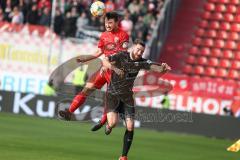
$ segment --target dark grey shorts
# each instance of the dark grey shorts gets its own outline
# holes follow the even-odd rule
[[[129,118],[133,118],[134,119],[135,112],[134,101],[132,97],[128,96],[123,98],[122,96],[118,95],[117,96],[115,95],[107,94],[106,96],[105,103],[106,111],[108,112],[112,112],[119,113],[120,117],[123,119]]]

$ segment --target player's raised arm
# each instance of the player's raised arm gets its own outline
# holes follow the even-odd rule
[[[161,63],[161,64],[153,62],[149,60],[147,60],[143,61],[143,62],[139,64],[140,69],[143,69],[156,72],[163,73],[163,74],[171,70],[171,67],[169,66],[165,63]]]
[[[97,47],[98,47],[95,53],[91,55],[80,55],[77,59],[78,62],[82,62],[82,63],[93,60],[93,59],[97,58],[103,54],[105,46],[104,38],[106,35],[106,33],[102,33],[100,36],[100,37]]]
[[[114,67],[115,61],[112,61],[110,62],[108,57],[105,57],[102,61],[103,67],[113,70],[115,73],[122,77],[124,74],[124,72],[120,69],[115,66]]]
[[[103,54],[102,50],[99,48],[98,48],[96,52],[94,53],[96,54],[90,55],[81,55],[77,58],[77,62],[81,62],[82,63],[93,60],[93,59],[97,58]]]
[[[110,63],[112,62],[110,62],[108,57],[105,57],[102,61],[103,67],[105,67],[109,69],[112,69],[113,67],[114,62]]]
[[[155,63],[151,63],[153,64],[150,64],[150,66],[149,70],[162,73],[165,73],[171,70],[171,67],[169,66],[165,63],[159,64]]]
[[[143,52],[144,54],[145,46],[144,42],[139,39],[138,39],[136,40],[135,40],[134,44],[129,54],[130,54],[131,59],[134,61],[138,61],[138,65],[139,69],[144,69],[153,71],[163,73],[165,73],[171,70],[171,67],[169,66],[165,63],[160,64],[152,62],[151,60],[147,60],[142,58]]]

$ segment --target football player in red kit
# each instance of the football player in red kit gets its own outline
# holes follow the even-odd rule
[[[119,28],[119,15],[115,12],[108,12],[105,16],[105,27],[106,31],[101,34],[100,39],[98,45],[98,49],[95,55],[83,56],[79,55],[78,62],[86,62],[94,59],[102,55],[103,53],[106,57],[108,56],[119,52],[120,51],[127,51],[129,39],[129,37],[127,33]],[[110,81],[110,79],[111,71],[106,69],[105,67],[102,67],[100,72],[100,70],[93,75],[87,83],[81,92],[76,95],[71,104],[69,108],[70,109],[59,111],[59,115],[65,119],[66,120],[71,120],[72,114],[75,110],[79,108],[85,101],[88,95],[90,95],[95,89],[99,89],[103,87],[105,83]],[[104,111],[104,114],[100,122],[92,128],[92,131],[95,131],[99,129],[106,123],[107,119],[106,113]],[[106,134],[109,134],[110,131],[106,131]]]

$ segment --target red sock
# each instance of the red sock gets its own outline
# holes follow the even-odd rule
[[[103,126],[107,121],[107,113],[104,111],[103,115],[100,121],[100,122]]]
[[[72,113],[84,103],[86,99],[86,95],[85,94],[81,92],[82,93],[80,93],[74,97],[74,98],[69,108],[69,111]]]

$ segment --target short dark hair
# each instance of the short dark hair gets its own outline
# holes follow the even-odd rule
[[[119,20],[119,14],[116,12],[107,12],[105,16],[105,18],[110,19],[114,19],[115,22],[118,22]]]
[[[134,42],[135,45],[139,44],[144,47],[146,46],[144,42],[145,41],[143,41],[140,39],[136,39]]]

